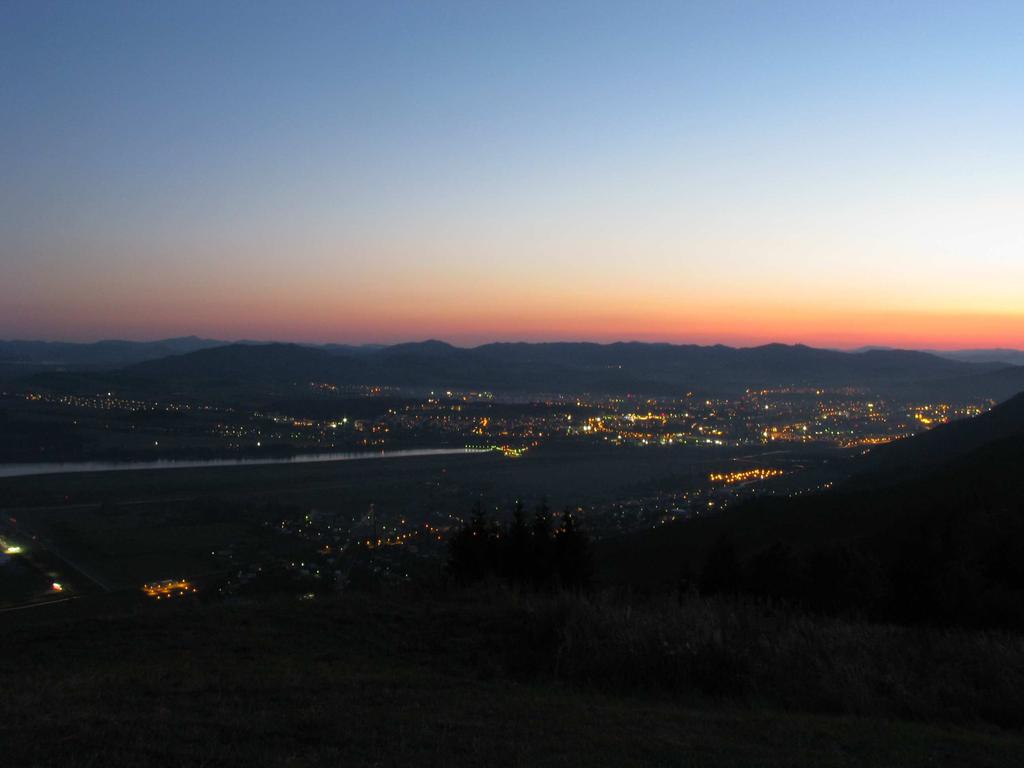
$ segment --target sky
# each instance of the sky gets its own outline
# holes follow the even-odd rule
[[[219,338],[358,343],[438,338],[465,345],[497,340],[647,340],[748,345],[774,341],[849,348],[871,344],[925,348],[1024,347],[1024,4],[973,2],[475,2],[87,3],[8,0],[0,4],[0,338],[147,339],[193,334]]]

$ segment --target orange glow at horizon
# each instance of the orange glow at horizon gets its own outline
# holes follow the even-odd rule
[[[193,334],[212,338],[323,343],[389,343],[436,338],[467,347],[493,341],[634,341],[751,346],[773,342],[837,348],[853,348],[872,345],[922,349],[1024,348],[1024,313],[937,312],[815,307],[793,307],[765,304],[710,304],[700,307],[655,303],[631,305],[588,302],[568,306],[550,301],[525,302],[488,300],[442,303],[408,299],[387,304],[371,296],[344,302],[313,299],[303,301],[251,296],[217,303],[203,303],[183,311],[179,303],[110,303],[103,312],[67,304],[47,312],[50,338],[81,340],[118,337],[154,339]],[[77,328],[79,336],[68,335],[68,328]]]
[[[748,346],[774,342],[838,348],[875,345],[923,349],[1024,348],[1024,307],[1014,300],[1013,286],[1006,280],[993,283],[986,303],[978,292],[953,297],[925,287],[909,290],[895,282],[876,286],[848,280],[807,283],[792,273],[773,278],[760,270],[731,276],[727,271],[620,270],[613,281],[605,272],[556,264],[527,273],[520,264],[482,263],[449,275],[422,261],[412,270],[376,268],[365,273],[300,258],[286,270],[229,269],[221,265],[207,272],[203,281],[176,267],[113,284],[104,274],[82,269],[20,307],[15,299],[0,306],[0,336],[88,341],[104,338],[154,339],[194,334],[211,338],[320,343],[393,343],[436,337],[464,347],[495,341],[637,341]]]

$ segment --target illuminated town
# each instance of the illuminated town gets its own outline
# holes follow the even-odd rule
[[[110,392],[86,396],[23,392],[4,395],[5,402],[40,420],[59,419],[107,448],[108,457],[186,459],[193,456],[254,458],[398,451],[429,447],[497,453],[511,461],[557,453],[620,452],[631,461],[681,459],[682,469],[670,483],[639,486],[632,495],[581,500],[574,512],[595,538],[645,530],[676,521],[715,513],[753,495],[792,496],[828,489],[836,479],[830,459],[867,453],[871,448],[990,410],[992,401],[958,403],[902,401],[860,389],[785,388],[751,389],[732,397],[685,394],[676,398],[571,395],[513,396],[484,391],[443,390],[419,393],[377,386],[346,387],[311,381],[300,388],[303,398],[249,406],[190,400],[146,400]],[[468,512],[469,500],[456,507],[442,506],[427,512],[374,504],[338,509],[286,505],[264,519],[265,530],[274,532],[276,544],[246,552],[229,540],[210,553],[210,571],[222,576],[200,578],[205,594],[237,599],[286,581],[311,597],[358,581],[361,573],[401,582],[421,564],[441,555]],[[147,582],[141,590],[155,601],[199,593],[195,575]],[[441,474],[431,492],[456,499],[468,490]],[[513,498],[496,498],[491,512],[499,517],[512,507]],[[18,550],[5,542],[7,556]]]
[[[337,396],[338,387],[314,382],[308,387],[322,397],[300,403],[300,409],[328,414],[323,416],[260,407],[255,409],[184,401],[143,401],[107,393],[90,396],[51,395],[33,392],[1,395],[40,420],[71,416],[71,427],[102,431],[111,456],[187,458],[189,451],[202,455],[264,452],[381,451],[423,447],[456,446],[499,451],[512,458],[553,440],[645,446],[755,446],[779,443],[827,445],[842,448],[868,448],[921,432],[939,424],[983,413],[994,404],[990,401],[953,404],[892,400],[853,389],[780,389],[749,391],[738,397],[707,399],[691,395],[673,399],[587,396],[499,399],[493,393],[447,391],[419,397],[368,386],[358,395]],[[173,422],[158,418],[161,414],[174,415]],[[67,458],[49,454],[35,458]]]
[[[186,579],[167,579],[156,582],[144,584],[142,590],[146,596],[157,600],[184,596],[188,594],[197,592],[197,588]]]
[[[530,474],[557,455],[586,466],[590,455],[611,462],[612,472],[642,475],[646,467],[664,466],[663,473],[613,493],[583,485],[572,500],[574,513],[595,539],[649,530],[674,522],[714,514],[755,496],[798,496],[829,489],[847,471],[840,459],[868,454],[872,448],[989,411],[994,401],[938,402],[902,399],[861,388],[753,387],[734,395],[683,393],[675,397],[569,394],[536,394],[450,389],[420,390],[378,385],[344,386],[326,381],[298,382],[275,397],[145,398],[112,390],[84,395],[25,389],[0,395],[2,405],[46,434],[47,424],[61,424],[67,435],[61,443],[23,441],[4,446],[10,460],[75,460],[84,456],[112,461],[193,460],[287,461],[295,457],[323,460],[338,456],[383,455],[421,449],[496,454]],[[401,582],[446,551],[451,536],[463,525],[480,488],[442,472],[427,483],[428,503],[299,503],[268,507],[259,514],[261,530],[273,535],[254,548],[230,538],[217,542],[204,565],[181,578],[149,569],[141,592],[154,601],[180,597],[238,599],[283,587],[310,596],[344,589],[366,577]],[[500,493],[489,496],[489,511],[497,520],[508,515],[517,498]],[[62,584],[59,573],[40,573],[40,584]],[[8,558],[20,545],[5,543]]]

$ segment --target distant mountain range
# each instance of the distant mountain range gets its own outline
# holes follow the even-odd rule
[[[48,366],[112,368],[173,355],[178,355],[218,346],[223,346],[230,343],[191,336],[148,342],[110,340],[88,343],[30,341],[0,341],[0,362],[11,364],[17,363],[38,366]]]
[[[148,357],[104,376],[104,381],[131,382],[151,388],[195,393],[207,388],[278,392],[314,381],[343,385],[382,385],[418,389],[444,388],[481,389],[504,392],[680,395],[687,392],[733,394],[753,387],[865,387],[883,394],[1005,398],[1024,389],[1024,368],[997,363],[968,363],[921,352],[898,350],[872,350],[854,353],[778,344],[747,348],[639,343],[495,343],[465,349],[435,340],[382,347],[312,346],[248,343],[224,345],[207,339],[175,340],[197,348],[184,354],[158,355],[159,346],[131,352]]]
[[[253,340],[226,341],[199,337],[194,335],[151,341],[108,340],[94,342],[72,342],[25,340],[0,340],[0,361],[9,362],[15,361],[68,366],[82,365],[116,367],[172,355],[231,345],[265,346],[276,342]],[[939,350],[932,349],[918,350],[940,357],[965,362],[1024,365],[1024,350],[1001,348],[985,349]],[[478,348],[500,347],[612,347],[632,344],[637,346],[693,348],[695,345],[643,344],[624,342],[610,345],[578,343],[551,344],[503,343],[488,344]],[[296,345],[330,352],[355,353],[385,349],[392,345],[376,344],[326,344],[296,343]],[[852,350],[835,350],[857,354],[865,352],[891,352],[908,351],[891,347],[877,346],[867,346]],[[442,347],[452,347],[445,342],[432,341],[420,343]],[[394,345],[398,347],[412,347],[415,343]],[[715,345],[707,348],[714,349],[723,347]]]
[[[1015,365],[1024,365],[1024,351],[1015,349],[997,349],[982,349],[947,351],[936,351],[935,354],[951,359],[969,362],[997,362]]]
[[[207,349],[230,346],[270,346],[273,342],[249,340],[229,341],[188,336],[151,341],[107,340],[84,343],[49,341],[0,340],[0,363],[19,363],[39,366],[117,368],[140,362]],[[582,354],[593,359],[600,355],[595,350],[608,349],[641,348],[722,350],[730,348],[719,345],[701,347],[694,345],[648,344],[623,342],[616,344],[562,343],[539,344],[519,343],[493,343],[474,348],[478,351],[509,349],[518,357],[543,357],[543,350],[589,350]],[[931,355],[960,362],[985,363],[1024,366],[1024,350],[994,348],[957,350],[920,350]],[[291,345],[340,354],[358,354],[390,349],[407,351],[416,348],[436,351],[461,349],[440,341],[391,345],[373,344],[358,345],[340,344],[297,344]],[[852,354],[909,351],[888,347],[869,346],[847,351]],[[785,345],[767,345],[748,349],[777,349]],[[796,344],[792,349],[809,349]]]
[[[1009,365],[1024,365],[1024,351],[1016,349],[998,348],[984,349],[945,350],[928,349],[920,350],[948,359],[968,362],[991,363],[1001,363]],[[892,347],[872,346],[866,346],[851,351],[855,352],[872,351],[892,351]]]
[[[84,343],[13,340],[0,340],[0,366],[22,365],[37,370],[44,368],[71,369],[115,369],[150,360],[218,347],[267,345],[272,342],[249,340],[229,341],[187,336],[153,341],[108,340]],[[297,346],[340,353],[355,353],[383,349],[384,345],[305,344]]]

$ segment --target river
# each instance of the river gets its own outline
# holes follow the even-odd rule
[[[345,461],[484,453],[487,449],[469,448],[435,448],[431,449],[413,449],[362,453],[354,452],[329,452],[296,455],[288,457],[197,460],[109,461],[18,463],[0,464],[0,478],[52,474],[142,470],[156,470],[213,467],[227,467]]]

